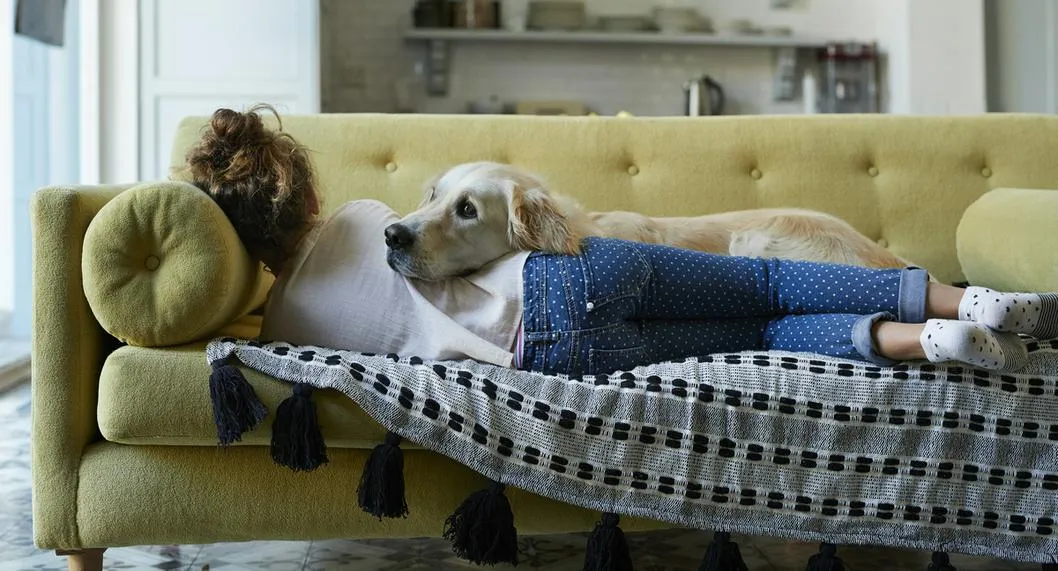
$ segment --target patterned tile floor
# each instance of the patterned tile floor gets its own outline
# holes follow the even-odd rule
[[[476,568],[455,558],[446,542],[433,538],[401,540],[276,542],[174,546],[151,546],[112,549],[105,552],[104,565],[106,569],[245,571],[326,570],[391,571],[416,570],[444,571]],[[32,543],[29,452],[29,384],[25,383],[0,393],[0,570],[65,570],[65,562],[51,552],[37,550]],[[696,570],[708,541],[708,533],[685,530],[628,534],[636,571]],[[575,571],[582,568],[585,534],[521,537],[521,568],[555,571]],[[751,571],[802,571],[816,545],[755,537],[737,537],[745,562]],[[926,571],[929,561],[928,553],[880,548],[838,548],[848,571]],[[1016,564],[987,558],[952,555],[952,562],[959,571],[989,571],[1040,570],[1038,565]]]

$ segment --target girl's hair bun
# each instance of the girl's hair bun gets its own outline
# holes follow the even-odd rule
[[[297,239],[317,213],[319,207],[314,170],[306,148],[284,131],[276,110],[269,105],[258,105],[245,112],[224,108],[214,112],[200,139],[187,153],[185,173],[181,175],[210,195],[227,214],[252,255],[280,259],[290,254]],[[270,112],[276,117],[277,127],[273,129],[266,126],[258,111]]]

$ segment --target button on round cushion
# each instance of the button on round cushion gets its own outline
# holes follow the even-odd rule
[[[226,216],[208,195],[188,183],[164,181],[144,184],[125,191],[105,205],[91,222],[85,235],[82,264],[85,295],[97,320],[108,333],[131,345],[150,347],[180,344],[202,339],[263,304],[273,278],[251,260]]]

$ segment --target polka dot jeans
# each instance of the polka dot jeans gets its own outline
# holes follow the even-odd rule
[[[641,365],[715,353],[771,349],[822,354],[889,365],[893,362],[876,355],[871,338],[871,325],[881,318],[913,323],[925,322],[926,271],[917,268],[878,270],[832,264],[713,255],[695,251],[602,238],[588,238],[579,257],[533,253],[524,267],[524,345],[522,369],[574,375],[609,373]]]

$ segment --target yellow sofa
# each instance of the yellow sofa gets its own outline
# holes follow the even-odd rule
[[[376,198],[404,212],[416,206],[424,180],[447,166],[472,159],[510,162],[541,174],[555,187],[594,209],[629,209],[655,215],[689,215],[759,207],[798,206],[833,212],[897,254],[928,269],[939,280],[1058,290],[1052,249],[1028,247],[1052,236],[1058,221],[1057,195],[1045,190],[993,191],[998,188],[1058,189],[1058,117],[1005,114],[954,118],[877,116],[674,118],[563,118],[462,116],[321,115],[284,117],[284,128],[313,150],[327,211],[353,198]],[[89,227],[98,213],[129,187],[50,187],[35,194],[32,207],[34,234],[33,438],[32,445],[34,530],[37,545],[95,562],[99,548],[123,545],[285,539],[439,535],[446,515],[485,480],[447,458],[408,446],[405,456],[410,517],[379,522],[356,507],[356,482],[369,451],[385,433],[345,397],[321,393],[316,400],[331,462],[313,473],[296,473],[274,465],[266,449],[270,432],[267,423],[227,450],[217,449],[207,380],[211,371],[202,353],[206,340],[220,333],[252,338],[260,319],[242,307],[220,331],[193,330],[197,339],[172,347],[130,338],[124,344],[105,332],[85,294],[100,296],[97,259],[82,260]],[[520,534],[589,530],[598,514],[509,489]],[[289,386],[247,370],[246,375],[270,411],[289,393]],[[134,269],[129,279],[138,279],[173,261],[148,248],[140,258],[118,261]],[[176,166],[204,123],[200,116],[181,123],[172,158]],[[996,226],[992,218],[1010,205],[1001,192],[1012,192],[1020,208]],[[653,522],[627,520],[625,530],[649,528]],[[969,208],[985,194],[998,198],[980,208]]]

